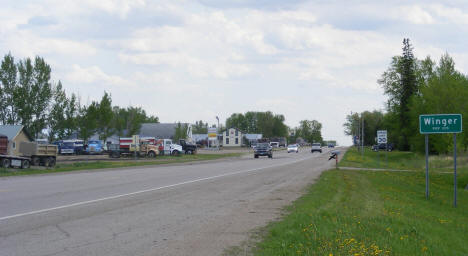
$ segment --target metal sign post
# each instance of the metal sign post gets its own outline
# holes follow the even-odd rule
[[[388,148],[387,134],[387,130],[378,130],[377,133],[377,145],[379,152],[379,145],[381,144],[385,144],[386,146],[385,145],[386,156],[385,154],[386,160],[386,164],[388,168],[387,156]],[[380,151],[379,153],[379,166],[380,164]]]
[[[426,183],[426,199],[429,199],[429,173],[428,156],[428,134],[425,134],[425,155],[426,173],[425,181]]]
[[[456,133],[462,133],[462,114],[432,114],[428,115],[419,115],[420,133],[425,135],[425,140],[426,162],[426,198],[429,199],[429,183],[428,160],[428,134],[453,133],[454,139],[454,207],[458,206],[457,205],[457,156],[456,137]]]
[[[454,207],[457,207],[457,154],[456,133],[453,133],[454,145]]]

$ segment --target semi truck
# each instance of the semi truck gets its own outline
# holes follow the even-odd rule
[[[170,139],[160,139],[156,141],[156,143],[159,147],[161,154],[166,155],[180,155],[183,151],[184,153],[183,147],[180,145],[172,143],[174,142]]]
[[[19,155],[7,155],[8,142],[8,138],[5,136],[0,136],[0,167],[6,168],[15,167],[24,168],[28,168],[32,165],[38,166],[41,165],[48,167],[53,167],[56,163],[57,149],[57,145],[49,144],[40,144],[36,142],[21,142],[19,146]]]
[[[84,144],[83,140],[63,140],[63,141],[60,145],[60,151],[59,153],[63,155],[64,154],[74,154],[79,155],[83,153],[84,151]]]
[[[85,149],[86,154],[102,154],[103,152],[103,143],[99,140],[90,140],[87,145],[86,150]]]
[[[110,158],[119,158],[122,156],[135,156],[140,157],[140,156],[153,158],[160,154],[159,147],[155,143],[156,139],[149,137],[140,137],[137,135],[132,136],[134,137],[129,137],[125,138],[125,137],[119,139],[119,144],[110,144],[108,149]]]

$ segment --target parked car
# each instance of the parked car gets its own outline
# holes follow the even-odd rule
[[[287,151],[288,153],[293,152],[298,153],[299,147],[297,144],[290,144],[289,146],[288,144]]]
[[[373,151],[385,150],[389,151],[393,151],[394,147],[393,143],[389,143],[387,144],[383,144],[373,145],[372,148]]]
[[[314,153],[316,151],[322,153],[321,143],[312,143],[311,149],[311,153]]]
[[[267,156],[270,158],[272,158],[272,147],[268,144],[270,143],[259,143],[255,146],[254,151],[254,158],[258,158],[260,156]]]

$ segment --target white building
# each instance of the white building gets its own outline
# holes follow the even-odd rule
[[[223,138],[222,143],[223,147],[240,147],[242,144],[242,135],[241,131],[235,128],[230,128],[223,132]]]

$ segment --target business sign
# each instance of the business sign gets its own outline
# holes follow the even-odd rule
[[[387,142],[387,130],[378,130],[377,133],[377,143],[380,144],[386,144]]]
[[[208,128],[208,138],[211,140],[216,140],[217,138],[217,128]]]
[[[431,114],[429,115],[419,115],[420,133],[423,134],[447,133],[462,133],[462,114]]]

